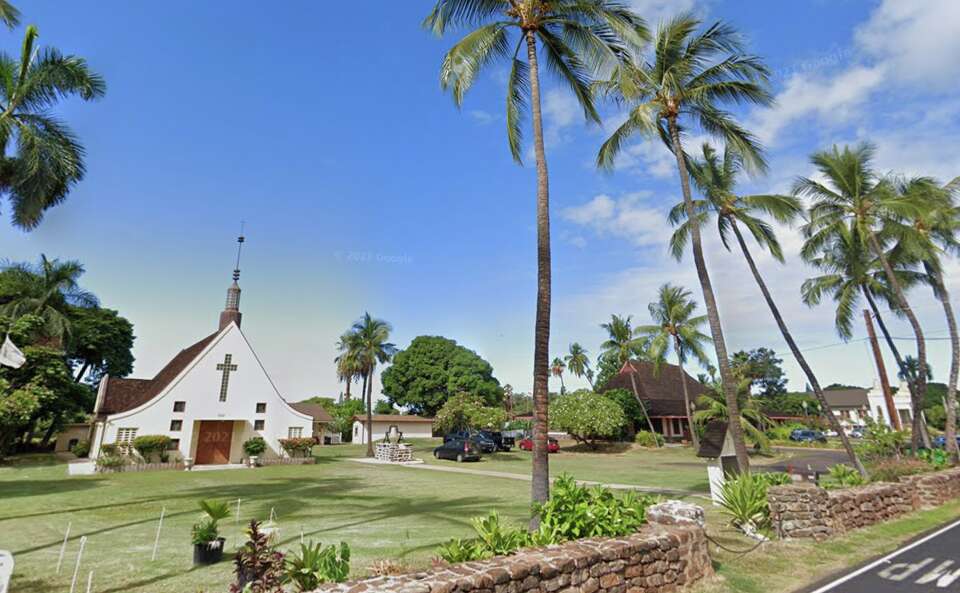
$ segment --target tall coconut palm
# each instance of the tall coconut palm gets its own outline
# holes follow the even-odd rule
[[[341,335],[336,346],[340,354],[334,359],[338,380],[346,383],[346,387],[344,397],[348,402],[351,398],[351,385],[361,374],[362,369],[358,357],[358,352],[355,338],[356,334],[349,331]]]
[[[353,324],[350,332],[354,335],[350,338],[357,353],[357,358],[362,369],[367,410],[366,426],[367,444],[367,457],[373,457],[374,453],[372,439],[373,429],[372,412],[372,393],[376,367],[378,363],[383,364],[390,361],[397,350],[394,344],[387,341],[392,328],[390,324],[384,320],[373,318],[367,311],[362,318]]]
[[[804,249],[818,250],[820,244],[829,240],[852,223],[880,263],[886,277],[897,311],[909,320],[915,339],[918,359],[921,367],[927,363],[926,346],[922,328],[905,295],[904,288],[885,252],[879,233],[888,220],[913,218],[922,211],[922,202],[915,198],[899,195],[889,181],[879,178],[872,168],[874,147],[867,142],[854,147],[845,146],[842,150],[835,145],[831,150],[813,153],[811,160],[825,181],[803,178],[798,179],[793,188],[794,195],[806,197],[814,201],[809,210],[810,222],[803,228],[807,239]],[[913,427],[912,434],[912,449],[917,451],[926,432],[920,408],[926,394],[926,378],[921,375],[916,380],[912,404]]]
[[[83,265],[76,261],[62,261],[48,258],[42,254],[38,265],[19,263],[10,265],[0,272],[0,313],[14,319],[26,314],[36,314],[44,320],[44,333],[60,345],[72,334],[68,316],[70,306],[89,307],[99,306],[96,296],[80,287],[79,279],[84,272]]]
[[[747,229],[761,249],[767,248],[777,261],[784,262],[782,249],[772,226],[761,217],[768,216],[781,224],[791,224],[803,214],[803,206],[797,197],[771,194],[751,195],[738,195],[735,191],[738,176],[742,169],[742,159],[731,147],[727,146],[722,157],[708,144],[703,144],[702,159],[690,162],[690,171],[696,186],[702,191],[705,199],[694,201],[694,209],[698,217],[696,224],[702,226],[706,218],[712,215],[717,216],[717,228],[723,245],[729,250],[731,231],[734,236],[742,254],[779,329],[792,354],[804,373],[833,431],[837,433],[852,464],[864,478],[867,474],[839,421],[828,402],[816,376],[794,339],[760,272],[741,231],[740,224]],[[673,254],[678,260],[682,258],[692,225],[686,214],[685,204],[681,203],[674,207],[670,214],[671,223],[680,225],[670,240]]]
[[[0,194],[6,194],[10,202],[13,225],[28,231],[39,224],[46,210],[64,200],[73,186],[84,177],[84,150],[71,130],[60,120],[48,112],[61,99],[77,96],[84,100],[92,100],[104,96],[106,86],[102,77],[89,69],[84,59],[62,53],[52,48],[35,48],[37,29],[32,25],[27,27],[19,60],[0,52]],[[11,13],[0,6],[0,18]]]
[[[541,104],[540,57],[544,58],[548,69],[556,75],[561,84],[570,89],[580,104],[588,121],[600,122],[589,86],[592,76],[640,48],[648,38],[644,22],[621,3],[613,0],[438,0],[423,25],[439,36],[454,28],[474,28],[449,50],[441,66],[441,87],[450,91],[458,107],[483,68],[502,61],[509,63],[506,99],[507,138],[512,157],[521,162],[523,118],[530,109],[537,182],[536,202],[538,282],[536,306],[533,385],[534,408],[532,482],[532,497],[535,502],[545,502],[549,494],[549,472],[547,451],[549,355],[551,284],[551,262],[548,173],[543,133]]]
[[[20,23],[20,11],[8,0],[0,0],[0,23],[2,23],[12,30]]]
[[[569,345],[569,352],[564,358],[567,368],[572,374],[578,378],[586,376],[592,391],[594,388],[592,378],[593,374],[589,366],[590,364],[587,350],[583,346],[576,342]]]
[[[561,382],[561,388],[560,393],[563,394],[566,392],[564,383],[563,378],[563,374],[566,369],[566,365],[563,359],[559,357],[555,357],[552,362],[551,367],[551,374],[554,376],[559,378]]]
[[[954,463],[960,462],[960,452],[956,440],[956,395],[958,375],[960,371],[960,335],[944,277],[942,255],[960,255],[960,242],[957,238],[957,233],[960,228],[960,210],[954,201],[954,194],[960,193],[960,177],[945,186],[930,178],[921,177],[897,181],[896,188],[899,194],[909,200],[921,202],[924,206],[910,219],[889,221],[884,231],[894,237],[897,242],[891,254],[892,259],[919,263],[924,271],[926,279],[943,309],[951,341],[951,362],[947,386],[945,439],[947,449]],[[919,360],[918,369],[905,378],[910,382],[919,372]],[[926,369],[927,381],[931,378],[928,364]]]
[[[648,358],[647,347],[648,341],[646,337],[639,334],[637,330],[632,326],[632,316],[621,316],[614,314],[609,322],[601,324],[601,328],[607,331],[609,337],[601,345],[601,357],[616,362],[617,367],[622,370],[624,366],[630,365],[629,375],[633,394],[643,413],[650,432],[655,431],[646,409],[646,405],[640,397],[636,381],[635,372],[632,362],[634,358]]]
[[[745,103],[767,105],[773,101],[768,88],[768,71],[759,58],[745,54],[736,31],[726,24],[716,23],[700,31],[701,22],[693,16],[681,15],[660,26],[656,35],[651,61],[640,55],[616,68],[608,81],[597,86],[599,91],[630,107],[628,118],[602,145],[597,158],[598,167],[612,168],[619,153],[628,139],[636,135],[660,138],[675,156],[688,219],[695,220],[695,214],[682,138],[685,132],[698,128],[708,135],[721,138],[741,155],[746,165],[758,170],[766,168],[757,140],[724,109],[724,105]],[[703,253],[699,225],[691,225],[690,234],[694,261],[704,300],[731,421],[730,428],[740,471],[747,471],[749,462],[740,425],[736,420],[739,415],[734,378],[731,370],[717,304]]]
[[[694,426],[684,364],[691,355],[703,366],[710,366],[710,361],[703,349],[711,339],[700,331],[702,326],[708,322],[706,316],[694,316],[697,306],[690,292],[684,288],[667,283],[661,286],[658,292],[658,300],[649,304],[648,309],[654,325],[637,327],[639,333],[646,336],[648,340],[648,354],[654,360],[655,372],[658,372],[661,362],[671,347],[676,355],[680,372],[686,415],[688,419],[688,427],[694,448],[699,450],[699,440]]]
[[[762,449],[768,449],[769,441],[764,431],[764,427],[769,426],[772,422],[763,412],[754,398],[750,397],[750,388],[751,380],[747,378],[738,378],[737,387],[739,406],[741,412],[739,425],[747,437]],[[718,421],[730,424],[730,418],[723,388],[719,383],[713,383],[707,392],[697,398],[697,404],[698,410],[693,413],[693,420],[698,426],[703,426],[710,422]]]

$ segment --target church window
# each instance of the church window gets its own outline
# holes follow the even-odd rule
[[[266,411],[266,405],[268,405],[264,402],[258,402],[256,405],[256,413],[261,414],[265,413]]]
[[[133,442],[136,437],[137,428],[119,428],[117,434],[116,444],[126,448],[132,445]]]
[[[265,423],[264,420],[255,420],[254,423],[254,430],[260,431],[264,430]]]
[[[186,403],[185,401],[176,401],[174,402],[173,411],[176,412],[184,412]]]
[[[172,420],[170,424],[170,431],[180,431],[182,428],[182,420]]]
[[[303,427],[288,427],[288,438],[301,438],[303,433]]]

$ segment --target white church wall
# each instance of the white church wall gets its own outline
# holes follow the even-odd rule
[[[253,436],[262,436],[267,442],[268,450],[263,457],[280,456],[279,439],[287,438],[290,427],[303,427],[303,434],[309,437],[312,418],[293,410],[282,400],[256,356],[237,326],[231,324],[220,333],[199,357],[186,367],[179,377],[170,384],[160,396],[133,410],[109,417],[102,443],[116,443],[118,431],[123,428],[137,428],[137,436],[148,434],[163,434],[179,440],[179,451],[182,457],[194,457],[200,420],[235,420],[231,448],[231,462],[239,462],[243,456],[242,443]],[[220,391],[223,372],[216,367],[223,364],[227,354],[231,355],[231,364],[237,368],[229,373],[226,401],[220,401]],[[173,412],[176,401],[186,401],[184,412]],[[171,431],[171,420],[182,420],[181,431]],[[257,413],[257,403],[266,403],[265,413]],[[257,420],[263,421],[263,430],[255,430],[254,425]]]

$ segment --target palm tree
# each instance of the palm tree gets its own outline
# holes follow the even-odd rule
[[[104,96],[106,86],[102,77],[89,69],[84,59],[64,54],[53,48],[34,49],[38,29],[31,25],[27,27],[19,61],[7,54],[0,54],[0,191],[10,199],[13,225],[25,230],[31,230],[39,224],[46,210],[64,200],[72,187],[83,178],[85,171],[83,160],[84,150],[71,130],[48,111],[61,99],[78,95],[83,100],[92,100]],[[6,3],[0,5],[0,19],[10,23],[10,5]],[[12,154],[6,153],[11,144],[15,147]]]
[[[372,402],[373,380],[377,363],[389,363],[396,351],[395,345],[387,341],[392,328],[390,324],[383,320],[374,318],[366,311],[363,317],[352,325],[351,332],[352,348],[356,349],[358,361],[362,370],[367,410],[366,432],[367,438],[367,457],[374,457],[372,438]]]
[[[532,481],[532,497],[535,502],[546,502],[549,492],[549,472],[547,452],[551,269],[548,173],[543,134],[539,62],[541,50],[549,69],[575,95],[589,121],[600,122],[590,87],[591,77],[645,43],[648,37],[644,22],[625,6],[613,0],[438,0],[423,25],[439,36],[454,27],[476,27],[453,46],[445,56],[440,73],[442,89],[450,91],[458,107],[482,69],[500,59],[510,63],[506,99],[507,140],[512,156],[519,164],[522,150],[522,120],[530,107],[537,180],[536,200],[538,283],[536,306],[533,387],[534,409]],[[517,32],[516,41],[511,40],[511,32]],[[526,62],[520,50],[525,46]]]
[[[346,383],[346,388],[344,396],[346,401],[351,400],[351,386],[353,381],[361,376],[361,366],[358,359],[358,352],[356,345],[355,334],[349,331],[342,334],[336,346],[340,354],[334,359],[338,380]]]
[[[703,193],[706,199],[694,201],[694,209],[698,217],[695,223],[700,227],[712,213],[717,216],[717,227],[722,243],[729,251],[731,230],[744,258],[784,339],[805,375],[833,431],[837,433],[852,464],[863,477],[867,477],[866,469],[860,461],[838,419],[833,412],[813,371],[796,343],[759,270],[740,229],[742,223],[761,248],[767,248],[775,259],[782,263],[784,259],[781,246],[771,225],[760,216],[767,215],[782,224],[790,224],[802,216],[803,208],[797,197],[780,195],[739,195],[735,193],[737,178],[742,169],[742,159],[730,146],[726,147],[722,159],[708,143],[702,147],[703,159],[690,162],[690,169],[694,182]],[[670,214],[671,223],[680,225],[671,239],[671,250],[678,260],[682,258],[692,225],[686,215],[685,203],[674,207]]]
[[[960,191],[960,177],[943,186],[931,178],[921,177],[899,181],[896,185],[898,194],[909,200],[923,202],[923,207],[912,219],[889,221],[884,231],[895,236],[897,243],[891,254],[891,259],[920,264],[924,272],[924,279],[930,285],[944,312],[951,341],[951,360],[946,399],[946,428],[945,433],[946,447],[954,463],[960,462],[960,449],[956,441],[956,395],[958,376],[960,372],[960,335],[944,277],[942,258],[944,254],[957,255],[960,251],[960,243],[956,236],[960,226],[960,210],[954,200],[954,195]],[[919,370],[919,361],[915,361],[918,367],[911,370],[904,369],[904,380],[913,381]],[[927,381],[932,379],[929,363],[925,369]]]
[[[632,326],[631,316],[620,316],[613,313],[610,322],[601,324],[601,328],[607,331],[609,337],[601,345],[601,357],[614,361],[621,370],[626,365],[631,365],[629,374],[633,395],[642,410],[650,432],[655,432],[653,425],[646,410],[646,405],[640,397],[635,376],[635,371],[631,360],[638,357],[647,358],[647,338],[641,335]]]
[[[768,439],[764,431],[764,427],[770,425],[771,421],[762,411],[756,401],[750,395],[750,388],[751,380],[747,378],[739,378],[736,386],[741,412],[739,425],[744,433],[756,444],[762,449],[768,449]],[[709,391],[698,397],[697,402],[698,410],[693,413],[693,421],[701,427],[713,421],[730,423],[728,409],[725,397],[725,391],[720,383],[714,383]]]
[[[702,366],[709,366],[710,362],[702,347],[709,342],[710,338],[701,332],[701,328],[707,321],[706,316],[692,316],[697,306],[690,292],[684,288],[667,283],[661,286],[658,293],[658,300],[647,305],[650,315],[655,325],[641,326],[637,330],[649,340],[648,354],[654,359],[655,372],[659,372],[659,367],[668,350],[672,347],[677,357],[684,399],[684,407],[694,448],[699,450],[699,439],[692,420],[692,409],[687,386],[684,364],[691,354]]]
[[[701,21],[690,15],[681,15],[660,26],[655,39],[652,62],[640,55],[616,68],[609,80],[599,85],[598,89],[630,107],[628,118],[602,145],[597,158],[598,167],[611,168],[625,141],[636,134],[659,137],[675,156],[688,219],[696,219],[681,133],[697,127],[708,135],[721,138],[741,155],[746,165],[759,170],[766,168],[760,146],[752,135],[737,123],[731,114],[722,109],[722,105],[747,103],[767,105],[773,101],[768,89],[768,71],[759,58],[744,54],[737,32],[726,24],[716,23],[699,32]],[[715,296],[704,258],[699,226],[691,225],[690,232],[694,261],[702,291],[727,404],[731,418],[730,429],[736,452],[738,470],[747,471],[749,462],[740,425],[736,420],[739,412],[732,374]]]
[[[561,388],[560,393],[563,394],[565,393],[565,387],[563,379],[563,372],[567,369],[563,359],[559,357],[555,357],[551,365],[551,374],[559,378],[561,382]]]
[[[899,195],[889,181],[880,179],[872,169],[874,147],[866,142],[852,148],[845,146],[841,151],[836,145],[831,150],[814,153],[810,159],[826,182],[801,177],[794,185],[793,194],[813,199],[809,214],[811,220],[803,228],[807,239],[804,249],[816,252],[821,244],[828,241],[849,223],[855,225],[858,235],[864,239],[883,269],[897,311],[907,317],[912,328],[916,343],[918,360],[921,368],[927,363],[926,346],[922,329],[905,296],[904,289],[893,266],[887,257],[878,234],[885,222],[917,216],[923,209],[922,201],[915,198]],[[919,449],[921,436],[926,434],[921,408],[926,392],[926,378],[921,374],[917,378],[912,399],[913,428],[912,433],[912,447],[915,452]]]
[[[594,388],[592,378],[593,374],[589,366],[590,364],[587,350],[582,347],[579,343],[575,342],[569,345],[569,352],[564,359],[566,366],[575,377],[580,378],[586,376],[592,391]]]
[[[12,4],[7,0],[0,0],[0,21],[10,29],[14,29],[20,22],[20,11]]]
[[[27,314],[36,314],[44,320],[44,334],[60,345],[71,335],[69,312],[70,306],[85,307],[97,307],[98,303],[97,297],[79,286],[79,278],[84,272],[83,266],[77,261],[50,260],[43,253],[38,265],[19,263],[10,265],[0,273],[0,313],[14,319]]]

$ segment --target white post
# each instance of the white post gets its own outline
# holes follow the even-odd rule
[[[271,507],[271,513],[270,511],[269,521],[271,522],[275,522],[275,508],[273,507]]]
[[[240,506],[241,500],[239,497],[237,500],[236,509],[235,524],[237,525],[239,524],[240,510]]]
[[[86,593],[92,593],[92,584],[93,576],[94,572],[91,570],[88,575],[86,591]]]
[[[60,574],[61,568],[65,553],[65,549],[67,545],[71,528],[72,526],[72,522],[68,522],[68,524],[64,538],[59,555],[56,571],[57,574]]]
[[[70,593],[75,593],[76,586],[80,568],[81,564],[82,557],[87,539],[86,535],[80,538],[80,545],[76,561],[75,568],[71,582]]]
[[[303,545],[304,543],[304,530],[302,525],[301,524],[300,531],[300,544]]]
[[[154,543],[151,559],[151,561],[155,561],[156,559],[158,547],[162,526],[163,521],[165,514],[165,505],[161,511],[160,519],[159,520]]]

